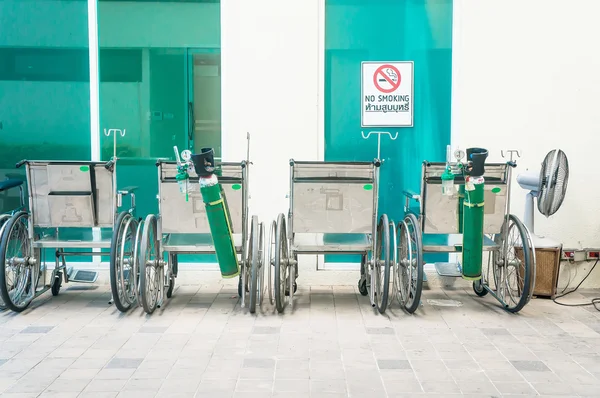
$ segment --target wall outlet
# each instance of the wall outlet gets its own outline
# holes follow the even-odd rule
[[[563,249],[562,252],[561,258],[562,260],[575,261],[575,255],[576,249]]]
[[[600,249],[588,248],[589,249],[585,249],[585,258],[587,261],[591,261],[600,260]]]

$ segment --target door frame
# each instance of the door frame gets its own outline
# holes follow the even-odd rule
[[[193,61],[193,55],[198,54],[217,54],[221,55],[221,48],[193,48],[187,47],[185,51],[186,62],[184,62],[184,76],[186,76],[185,93],[183,104],[186,126],[187,142],[186,140],[187,149],[193,150],[193,140],[195,127],[190,127],[191,120],[190,119],[190,103],[193,110],[194,93],[193,74],[194,70]],[[218,68],[221,68],[220,63]]]

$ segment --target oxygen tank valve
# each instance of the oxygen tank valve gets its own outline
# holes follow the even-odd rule
[[[469,148],[466,150],[468,165],[467,163],[466,173],[471,176],[476,177],[480,177],[484,175],[485,171],[485,161],[488,155],[488,150],[481,148]]]

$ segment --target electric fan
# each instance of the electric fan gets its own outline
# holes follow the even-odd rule
[[[548,218],[556,213],[561,206],[565,198],[569,174],[569,168],[566,154],[561,149],[554,149],[545,156],[540,172],[527,171],[517,176],[517,181],[520,186],[529,191],[526,196],[524,222],[530,233],[535,248],[536,268],[534,282],[534,295],[551,297],[555,296],[562,248],[562,243],[545,237],[539,236],[534,233],[534,198],[537,198],[537,207],[539,212]]]
[[[561,206],[565,197],[569,174],[569,170],[568,161],[565,153],[561,149],[556,149],[549,152],[542,163],[542,167],[539,172],[531,171],[527,171],[517,176],[517,181],[522,188],[529,190],[526,197],[524,223],[534,236],[534,198],[537,198],[537,207],[540,213],[547,217],[549,217],[556,213]]]

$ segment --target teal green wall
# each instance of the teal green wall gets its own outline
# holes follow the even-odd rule
[[[118,155],[124,158],[118,169],[119,186],[137,185],[138,216],[157,212],[157,170],[154,164],[156,157],[172,157],[172,145],[184,147],[186,143],[186,47],[220,51],[220,5],[218,1],[204,2],[142,2],[100,1],[98,7],[100,98],[101,159],[108,160],[113,153],[112,140],[101,133],[106,128],[125,128],[128,134],[118,143]],[[14,169],[14,164],[20,159],[72,159],[87,160],[91,159],[89,63],[87,1],[1,0],[0,5],[0,178],[22,172]],[[11,209],[18,201],[16,195],[0,195],[0,210]],[[173,116],[161,121],[151,120],[150,111],[157,108]]]
[[[146,48],[192,48],[196,47],[205,48],[220,48],[221,35],[220,30],[220,1],[188,3],[167,1],[143,2],[100,1],[98,5],[99,43],[102,48],[115,47]]]
[[[0,179],[4,179],[7,174],[24,173],[24,170],[16,171],[14,166],[17,161],[27,158],[62,159],[75,157],[85,160],[90,158],[90,124],[87,7],[86,3],[59,1],[29,1],[7,0],[0,2]],[[60,20],[69,20],[64,25],[56,22]],[[8,207],[15,203],[6,201]]]
[[[375,136],[365,142],[360,131],[383,130],[362,128],[360,119],[361,61],[414,61],[414,128],[384,129],[394,133],[399,132],[398,139],[394,142],[382,136],[381,156],[384,161],[381,171],[379,213],[385,213],[397,222],[403,217],[404,189],[419,191],[422,160],[443,161],[445,157],[446,145],[450,143],[452,32],[452,1],[400,0],[395,1],[385,0],[326,0],[325,55],[325,159],[331,161],[371,161],[377,154],[377,140]],[[358,262],[360,258],[349,256],[327,256],[326,262]]]
[[[24,179],[25,168],[15,170],[15,162],[24,159],[62,160],[67,159],[89,160],[91,155],[90,142],[90,98],[87,2],[59,1],[32,1],[6,0],[0,2],[0,180],[8,176],[19,176]],[[0,193],[0,211],[11,211],[18,203],[17,190],[9,194]],[[53,260],[53,250],[47,250],[46,261]],[[79,258],[75,261],[88,260],[90,258]]]
[[[158,212],[157,194],[158,190],[156,159],[160,157],[174,158],[173,146],[178,146],[182,150],[187,147],[188,99],[188,49],[197,49],[208,52],[220,52],[220,2],[200,2],[192,3],[170,2],[100,2],[98,6],[98,24],[100,52],[100,130],[111,128],[126,129],[126,136],[117,142],[117,156],[124,158],[118,169],[119,186],[133,185],[138,187],[136,194],[136,215],[143,218],[148,214]],[[114,151],[112,137],[101,136],[102,160],[108,160]],[[214,261],[213,255],[192,260]],[[220,99],[213,99],[220,111]],[[152,116],[158,112],[162,117]]]

